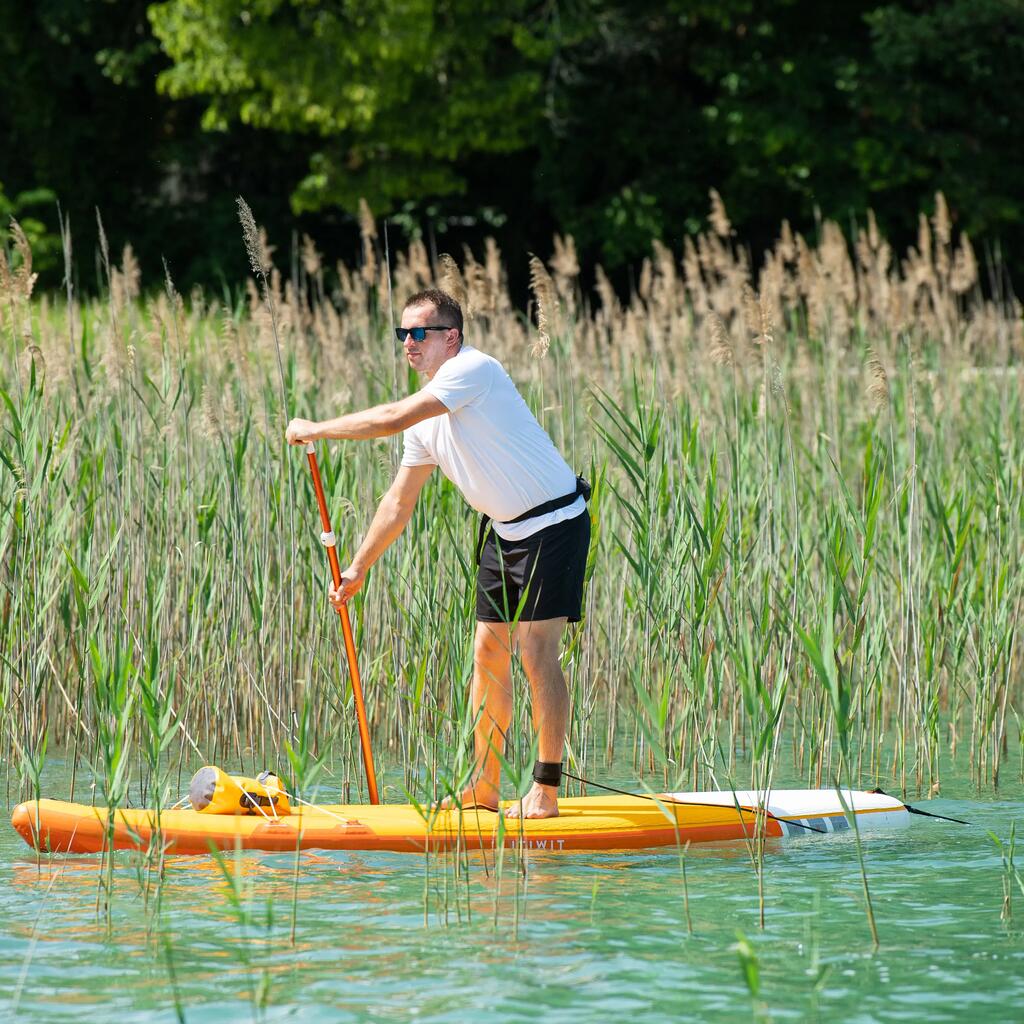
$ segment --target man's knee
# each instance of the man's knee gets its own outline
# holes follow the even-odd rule
[[[561,638],[565,623],[564,618],[534,623],[524,623],[520,625],[518,638],[520,655],[525,670],[528,676],[534,673],[550,674],[560,667]]]
[[[478,622],[475,635],[474,648],[474,659],[477,664],[495,665],[509,661],[511,656],[509,634],[507,625]]]

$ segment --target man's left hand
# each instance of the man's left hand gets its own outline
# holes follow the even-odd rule
[[[296,418],[291,420],[286,429],[286,441],[292,445],[300,445],[317,439],[317,430],[318,424],[314,421]]]

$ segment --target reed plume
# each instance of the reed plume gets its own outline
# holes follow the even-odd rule
[[[467,322],[472,320],[474,311],[471,306],[465,280],[459,266],[451,255],[443,252],[438,258],[442,269],[441,282],[442,289],[454,297],[463,309],[464,317]]]
[[[377,273],[377,256],[375,244],[377,237],[377,227],[371,210],[366,200],[361,198],[359,202],[359,225],[363,256],[362,275],[365,283],[372,286],[376,283]]]
[[[710,204],[709,221],[716,235],[721,239],[729,238],[732,234],[732,226],[727,214],[724,202],[717,191],[712,187],[709,191]]]
[[[868,348],[868,375],[869,379],[867,391],[870,407],[874,414],[888,408],[889,400],[889,394],[888,377],[875,349]]]
[[[543,358],[547,353],[550,346],[550,336],[548,332],[549,320],[549,312],[553,314],[558,306],[555,286],[542,261],[532,254],[529,261],[530,273],[530,285],[533,298],[538,333],[530,351],[533,358]]]
[[[720,317],[714,313],[710,313],[706,320],[710,342],[709,349],[709,359],[716,365],[733,365],[735,361],[733,349],[726,328]]]

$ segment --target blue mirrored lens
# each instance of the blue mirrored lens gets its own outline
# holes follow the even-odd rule
[[[410,334],[415,341],[424,341],[426,334],[426,328],[422,327],[416,327],[411,329],[401,328],[396,328],[395,331],[397,337],[400,342],[404,342]]]

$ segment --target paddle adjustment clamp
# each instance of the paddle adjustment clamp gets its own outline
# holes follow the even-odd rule
[[[534,765],[532,775],[533,781],[541,785],[559,787],[562,777],[562,762],[545,762],[537,760]]]
[[[336,536],[333,530],[325,532],[322,532],[320,538],[322,544],[326,547],[336,547]]]

